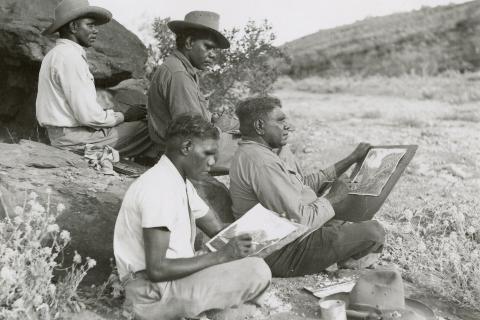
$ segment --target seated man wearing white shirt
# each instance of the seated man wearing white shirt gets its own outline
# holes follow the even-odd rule
[[[258,299],[268,287],[271,279],[271,273],[264,260],[254,257],[247,257],[253,250],[251,236],[246,234],[235,237],[219,251],[207,253],[194,252],[194,245],[196,225],[211,238],[225,227],[198,195],[190,179],[201,180],[215,163],[215,156],[218,150],[219,132],[211,123],[203,119],[201,115],[181,115],[168,126],[166,137],[166,151],[157,164],[142,175],[127,190],[115,225],[114,238],[114,253],[120,277],[125,284],[126,303],[133,311],[138,319],[179,319],[183,317],[195,317],[207,310],[228,308],[249,301],[259,303]]]
[[[151,145],[146,124],[146,108],[133,107],[124,113],[105,110],[98,104],[93,76],[90,71],[86,58],[85,48],[92,46],[98,32],[97,25],[105,24],[111,20],[111,13],[106,9],[90,6],[86,0],[64,0],[55,8],[55,19],[51,26],[45,30],[44,34],[59,32],[60,36],[54,48],[48,52],[42,62],[39,77],[36,105],[36,114],[39,125],[46,127],[52,145],[61,148],[74,151],[81,151],[87,143],[96,145],[100,147],[108,145],[118,150],[122,156],[134,156],[144,153]]]

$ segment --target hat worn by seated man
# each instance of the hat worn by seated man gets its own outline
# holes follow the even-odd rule
[[[112,19],[112,15],[108,10],[94,6],[90,6],[88,0],[62,0],[55,9],[53,23],[41,33],[47,36],[57,32],[61,35],[54,48],[49,51],[43,59],[39,74],[38,91],[36,102],[36,116],[40,125],[46,128],[52,145],[64,149],[74,151],[83,151],[85,144],[92,144],[98,147],[110,146],[116,149],[124,156],[136,156],[146,151],[151,145],[145,120],[146,110],[138,107],[132,108],[123,113],[105,109],[98,103],[93,76],[89,69],[85,48],[92,46],[97,37],[98,31],[97,26],[107,23]]]

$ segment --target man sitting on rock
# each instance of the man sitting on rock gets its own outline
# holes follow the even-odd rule
[[[363,143],[358,146],[352,154],[329,168],[307,175],[302,173],[298,166],[293,167],[282,160],[272,149],[281,147],[286,144],[290,127],[282,110],[280,100],[272,97],[257,97],[242,101],[238,106],[236,112],[239,119],[242,139],[232,161],[230,172],[230,190],[233,203],[233,212],[237,219],[258,203],[275,212],[310,227],[309,233],[273,253],[266,258],[274,276],[285,277],[298,276],[320,272],[336,262],[348,266],[369,264],[377,258],[383,247],[384,239],[384,230],[377,221],[368,221],[357,223],[326,223],[335,216],[335,209],[343,206],[349,192],[347,185],[338,178],[353,164],[363,159],[370,146]],[[317,195],[326,182],[337,180],[324,198]]]
[[[157,164],[141,176],[131,185],[126,193],[116,222],[114,234],[114,251],[119,274],[122,280],[126,281],[126,302],[140,319],[178,319],[182,317],[194,317],[207,310],[216,309],[223,309],[240,304],[246,301],[256,301],[269,285],[271,277],[270,269],[261,258],[246,257],[253,251],[251,235],[240,235],[234,238],[219,251],[212,253],[194,253],[194,244],[196,224],[209,236],[213,236],[224,227],[198,195],[189,179],[201,179],[209,170],[215,162],[219,135],[217,129],[200,115],[184,115],[176,118],[169,127],[166,134],[166,151]]]
[[[64,0],[55,8],[55,19],[51,26],[45,30],[44,35],[59,32],[60,37],[57,41],[55,47],[47,53],[42,62],[39,77],[36,105],[36,116],[40,125],[46,127],[51,144],[56,147],[74,151],[82,151],[86,143],[101,147],[108,145],[118,150],[122,156],[136,156],[146,151],[151,145],[146,124],[146,109],[139,107],[133,107],[124,113],[105,110],[97,103],[94,79],[87,62],[85,48],[91,47],[96,39],[98,31],[97,26],[111,21],[111,13],[105,9],[92,6],[85,0]]]

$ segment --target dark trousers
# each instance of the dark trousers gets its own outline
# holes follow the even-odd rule
[[[357,223],[348,223],[336,225],[325,226],[313,232],[304,239],[300,238],[268,256],[265,260],[271,269],[273,276],[278,277],[291,277],[307,275],[321,272],[336,262],[343,262],[351,258],[358,259],[370,253],[380,253],[383,248],[385,232],[382,226],[376,221],[366,221]]]

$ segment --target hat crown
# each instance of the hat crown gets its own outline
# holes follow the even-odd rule
[[[72,11],[77,10],[81,8],[86,8],[90,6],[88,0],[62,0],[57,6],[55,9],[54,14],[55,18],[63,16],[68,13]]]
[[[219,27],[220,25],[219,23],[220,17],[218,13],[207,11],[192,11],[185,15],[184,22],[188,22],[205,26],[206,27],[219,31]]]
[[[380,309],[401,309],[405,308],[405,299],[403,283],[400,273],[396,270],[390,270],[377,270],[369,272],[359,279],[350,294],[350,303],[353,305],[366,305],[373,306]]]

